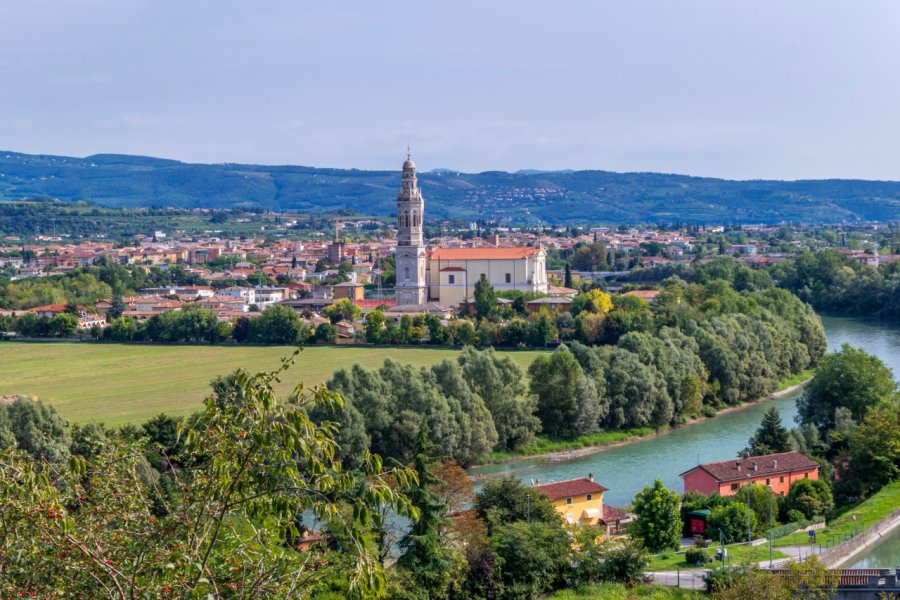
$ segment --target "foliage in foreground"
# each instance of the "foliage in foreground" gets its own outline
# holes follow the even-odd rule
[[[361,476],[344,471],[334,459],[336,448],[334,423],[315,424],[306,416],[307,409],[340,405],[340,398],[322,386],[308,390],[299,385],[287,401],[278,401],[272,387],[283,367],[276,372],[251,375],[238,372],[219,393],[209,398],[193,426],[182,430],[183,452],[177,457],[162,456],[171,469],[170,487],[161,484],[160,473],[148,465],[146,440],[110,442],[85,455],[74,455],[65,463],[54,463],[17,449],[0,454],[0,596],[31,595],[43,598],[98,597],[306,597],[324,580],[342,581],[345,593],[369,595],[384,587],[384,577],[373,534],[383,523],[382,506],[389,506],[400,515],[416,519],[417,511],[397,489],[416,479],[406,468],[383,469],[379,457],[363,454]],[[306,548],[302,541],[309,517],[328,535],[327,542]]]

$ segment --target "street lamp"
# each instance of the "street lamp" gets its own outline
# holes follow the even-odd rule
[[[750,491],[751,479],[749,474],[745,476],[748,478],[746,487],[747,491],[747,517],[748,539],[748,544],[752,543],[751,542],[751,512]]]
[[[770,571],[773,567],[772,547],[773,543],[773,510],[774,490],[771,485],[767,485],[766,487],[773,493],[769,496],[770,512],[770,520],[769,543],[769,549],[770,567]]]

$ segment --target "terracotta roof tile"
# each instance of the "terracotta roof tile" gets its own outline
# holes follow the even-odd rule
[[[605,487],[592,481],[588,478],[578,478],[574,479],[551,483],[535,485],[533,489],[547,495],[551,500],[606,491]]]
[[[483,247],[481,248],[438,248],[432,251],[431,256],[432,260],[501,260],[520,259],[535,255],[539,253],[541,249],[538,247]]]
[[[723,482],[746,479],[748,475],[755,477],[771,474],[818,468],[818,463],[798,452],[782,453],[701,464],[681,474],[682,476],[696,469],[703,469],[718,481]]]

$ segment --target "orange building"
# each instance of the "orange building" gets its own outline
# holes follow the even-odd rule
[[[698,492],[708,495],[716,493],[722,496],[734,496],[742,486],[752,483],[770,486],[776,494],[786,496],[794,482],[801,479],[818,479],[819,465],[813,460],[797,452],[782,453],[702,464],[680,474],[684,481],[684,492]]]

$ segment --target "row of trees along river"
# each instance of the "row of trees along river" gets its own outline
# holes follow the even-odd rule
[[[778,407],[786,427],[795,428],[796,402],[799,391],[776,399],[758,403],[693,425],[679,428],[648,440],[611,448],[594,454],[562,462],[554,462],[538,457],[500,464],[477,467],[470,470],[471,475],[488,478],[514,474],[527,482],[539,479],[542,483],[586,476],[589,472],[594,474],[598,482],[609,488],[604,500],[613,506],[626,506],[639,490],[658,478],[668,487],[679,491],[683,489],[679,474],[700,463],[724,460],[737,456],[758,426],[765,411],[773,405]],[[861,348],[878,357],[893,370],[895,377],[900,376],[900,326],[875,320],[822,316],[830,350],[838,349],[844,343]],[[859,559],[859,566],[892,566],[900,564],[900,533],[895,533]]]

